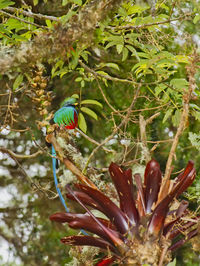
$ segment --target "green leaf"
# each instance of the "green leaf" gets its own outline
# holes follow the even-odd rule
[[[166,85],[162,84],[158,84],[160,85],[156,86],[155,91],[155,95],[157,96],[166,89]]]
[[[104,71],[96,71],[96,73],[97,73],[104,76],[109,76],[109,74]]]
[[[188,84],[189,84],[187,80],[185,79],[173,79],[170,81],[170,85],[171,85],[181,91],[183,91],[183,88],[188,88]]]
[[[200,111],[200,107],[195,104],[191,103],[189,104],[190,108],[192,108]]]
[[[73,16],[77,13],[76,12],[70,9],[67,14],[62,16],[61,18],[61,22],[64,24]]]
[[[86,107],[81,107],[81,109],[80,107],[81,111],[87,114],[96,120],[98,120],[97,114],[92,110]]]
[[[116,70],[120,70],[118,65],[114,63],[106,63],[105,66],[116,69]]]
[[[105,49],[107,49],[117,44],[115,43],[117,42],[111,41],[113,42],[109,42],[106,46]]]
[[[126,45],[126,46],[132,53],[133,54],[135,55],[136,53],[136,51],[134,47],[130,45]]]
[[[13,89],[14,91],[19,88],[19,87],[23,81],[23,75],[21,74],[19,74],[15,80],[13,84]]]
[[[52,27],[52,24],[50,20],[45,20],[47,26],[50,28]]]
[[[166,265],[168,266],[176,266],[176,258],[173,258],[175,259],[171,262]]]
[[[80,55],[85,61],[86,62],[88,63],[88,53],[90,56],[90,53],[86,51],[83,51]]]
[[[118,44],[116,47],[118,53],[119,55],[122,51],[124,46],[122,44]]]
[[[69,0],[62,0],[62,6],[64,6],[69,3]]]
[[[70,97],[77,99],[79,99],[79,95],[78,94],[74,94]]]
[[[195,118],[197,120],[200,122],[200,112],[196,111],[193,111],[191,112],[192,114]]]
[[[78,82],[82,81],[83,78],[81,77],[77,77],[75,80],[75,82]]]
[[[87,99],[82,101],[81,100],[81,105],[84,104],[91,104],[99,106],[102,108],[103,108],[103,105],[99,102],[97,100]]]
[[[200,14],[199,14],[195,16],[193,20],[193,23],[196,24],[200,19]]]
[[[81,82],[81,86],[82,88],[85,87],[85,81],[83,79]]]
[[[82,0],[72,0],[72,2],[80,6],[82,5]]]
[[[106,38],[106,41],[113,41],[117,44],[123,44],[124,42],[123,36],[120,35],[116,36],[112,35],[114,36],[110,36]]]
[[[38,0],[33,0],[34,7],[35,6],[38,4]]]
[[[15,4],[15,2],[7,0],[0,0],[0,9],[2,9],[14,4]]]
[[[200,134],[192,133],[194,132],[189,132],[189,139],[192,145],[193,146],[198,150],[200,151]]]
[[[166,112],[162,122],[165,123],[166,121],[171,115],[173,111],[173,109],[168,109],[167,112]]]
[[[128,50],[125,46],[122,51],[122,61],[125,61],[127,59],[128,55]]]
[[[124,43],[124,40],[122,36],[111,36],[109,37],[108,38],[107,36],[106,41],[111,41],[106,45],[105,49],[107,49],[111,47],[111,46],[118,45],[122,45],[123,47]]]
[[[79,113],[78,118],[78,125],[81,130],[82,130],[85,134],[87,130],[87,126],[86,121],[82,113]]]
[[[174,58],[175,62],[182,63],[187,63],[185,64],[189,63],[189,56],[185,55],[176,55]]]
[[[177,110],[176,110],[174,115],[172,117],[172,122],[174,126],[178,126],[180,122],[181,114],[181,110],[179,109]]]

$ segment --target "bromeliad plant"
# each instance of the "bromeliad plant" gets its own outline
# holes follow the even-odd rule
[[[114,261],[120,265],[141,265],[145,264],[154,265],[160,265],[168,263],[171,259],[171,252],[177,249],[188,240],[198,234],[197,222],[200,220],[200,216],[195,216],[187,209],[188,205],[188,201],[182,200],[180,203],[176,198],[182,194],[192,183],[196,174],[193,161],[189,161],[184,171],[178,175],[176,179],[171,182],[167,193],[161,198],[159,194],[162,184],[162,176],[158,162],[153,159],[147,164],[145,172],[143,185],[140,174],[135,174],[134,177],[137,191],[135,191],[132,178],[132,173],[130,169],[124,170],[114,163],[110,164],[109,171],[117,192],[119,199],[119,207],[105,195],[100,191],[85,185],[75,184],[76,190],[73,191],[68,185],[67,188],[68,192],[67,197],[78,202],[87,211],[85,214],[65,213],[56,213],[50,216],[50,220],[62,223],[67,223],[71,228],[78,229],[83,229],[98,236],[84,235],[69,236],[61,239],[64,244],[71,245],[84,245],[95,246],[108,251],[114,257],[105,259],[97,265],[109,265]],[[103,213],[109,219],[104,219],[96,217],[90,211],[87,206],[91,208],[96,209]]]

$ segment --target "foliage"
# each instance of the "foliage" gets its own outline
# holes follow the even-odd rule
[[[56,196],[51,168],[51,158],[45,142],[46,133],[52,130],[48,123],[65,98],[74,95],[79,105],[79,126],[81,130],[75,139],[82,156],[81,163],[85,165],[84,169],[78,169],[91,177],[96,186],[107,194],[113,192],[106,169],[113,160],[123,168],[131,167],[133,171],[142,171],[150,158],[154,157],[160,164],[165,177],[172,171],[172,175],[184,167],[188,160],[193,159],[197,172],[196,181],[185,196],[192,201],[191,209],[195,212],[198,208],[200,156],[198,152],[199,148],[200,114],[200,83],[199,60],[200,8],[199,1],[118,1],[110,0],[106,6],[104,0],[71,0],[36,0],[20,1],[0,0],[1,17],[0,26],[0,97],[0,129],[1,133],[0,148],[0,157],[2,161],[0,168],[0,182],[2,192],[6,193],[5,201],[1,207],[1,223],[0,230],[3,243],[9,243],[9,248],[15,259],[5,262],[10,266],[17,257],[22,265],[66,265],[70,258],[66,258],[66,253],[59,239],[67,227],[50,224],[46,217],[62,206]],[[193,262],[199,263],[198,255],[188,245],[189,253],[179,250],[176,255],[178,265],[189,265]],[[61,180],[70,175],[71,179],[75,181],[74,175],[64,170],[61,165],[58,174]],[[86,137],[81,131],[88,133]]]

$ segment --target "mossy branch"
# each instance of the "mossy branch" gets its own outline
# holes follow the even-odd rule
[[[2,48],[0,52],[0,74],[6,74],[17,69],[18,67],[26,69],[29,67],[31,68],[37,63],[54,61],[57,57],[62,57],[63,61],[65,56],[67,51],[68,51],[75,41],[77,41],[83,45],[91,44],[93,38],[93,34],[95,29],[99,22],[106,18],[118,5],[122,0],[93,0],[83,7],[79,13],[73,16],[67,23],[67,25],[63,25],[58,23],[53,30],[44,31],[35,37],[32,41],[28,42],[23,42],[19,47],[11,48]]]

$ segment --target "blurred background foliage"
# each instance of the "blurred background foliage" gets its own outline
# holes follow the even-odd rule
[[[106,169],[112,160],[126,167],[139,168],[145,165],[146,156],[144,144],[141,134],[141,115],[145,121],[156,114],[151,123],[147,123],[145,132],[147,147],[152,157],[158,160],[164,173],[173,138],[180,123],[180,119],[183,108],[183,97],[189,86],[187,68],[194,53],[199,56],[200,38],[200,4],[199,0],[187,1],[122,1],[122,2],[96,25],[93,33],[86,34],[86,38],[66,48],[67,52],[59,53],[53,58],[38,58],[38,62],[33,62],[30,56],[28,66],[21,60],[0,76],[0,128],[1,132],[0,147],[0,193],[1,197],[0,210],[0,244],[1,248],[0,265],[66,265],[71,259],[67,256],[69,248],[60,243],[60,237],[71,234],[70,228],[52,223],[48,220],[49,215],[63,208],[56,195],[53,180],[50,152],[45,143],[45,136],[49,121],[64,99],[74,94],[78,94],[77,101],[81,110],[81,101],[91,99],[100,103],[84,105],[94,111],[96,115],[82,112],[87,125],[81,128],[91,138],[100,143],[110,136],[109,140],[105,145],[114,153],[105,153],[104,149],[99,149],[90,160],[91,166]],[[1,17],[0,32],[0,55],[11,54],[15,48],[26,49],[26,45],[39,36],[51,33],[65,27],[76,16],[80,16],[83,9],[91,1],[73,0],[22,0],[16,1],[0,0]],[[184,168],[189,159],[194,159],[197,171],[196,181],[184,196],[190,200],[192,210],[197,210],[200,192],[199,180],[200,158],[200,79],[199,64],[197,60],[195,77],[196,85],[190,100],[189,115],[185,130],[181,134],[173,163],[174,167],[172,174]],[[173,255],[177,257],[176,265],[200,265],[199,252],[193,250],[189,243],[185,248]],[[86,160],[96,146],[90,141],[79,134],[76,138],[76,145]],[[135,96],[134,106],[125,122],[119,127],[128,111]],[[107,171],[99,178],[110,180]]]

